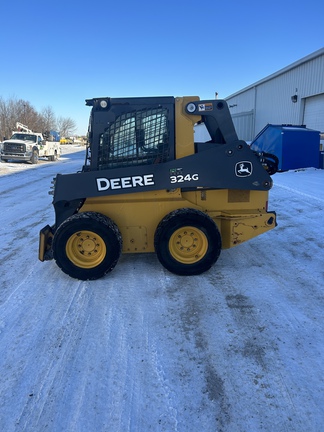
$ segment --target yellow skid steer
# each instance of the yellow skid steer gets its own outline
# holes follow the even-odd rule
[[[39,260],[44,261],[54,258],[57,264],[67,275],[82,280],[95,280],[115,268],[121,253],[156,253],[161,264],[169,271],[179,275],[196,275],[209,270],[219,257],[222,248],[230,248],[270,230],[276,226],[276,213],[267,211],[268,193],[272,186],[271,174],[275,173],[278,162],[273,155],[253,152],[246,143],[238,138],[225,100],[201,100],[197,97],[175,97],[112,98],[105,97],[86,100],[86,104],[91,107],[85,164],[80,172],[56,176],[54,180],[53,205],[55,212],[55,221],[52,226],[47,225],[40,231],[39,250]],[[208,138],[203,140],[195,139],[195,131],[203,127]]]

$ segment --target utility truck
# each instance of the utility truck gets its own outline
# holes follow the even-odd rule
[[[54,141],[54,136],[47,133],[41,134],[43,133],[34,132],[25,125],[17,121],[16,125],[17,131],[14,131],[10,139],[3,142],[1,150],[1,161],[8,162],[9,160],[24,161],[28,161],[33,164],[37,164],[40,157],[45,157],[51,161],[55,161],[60,155],[60,143]]]
[[[145,253],[156,252],[158,259],[167,270],[179,275],[196,275],[208,270],[217,260],[222,249],[231,248],[276,227],[276,213],[268,210],[268,193],[272,186],[271,174],[276,171],[277,161],[273,155],[253,152],[245,142],[238,139],[226,101],[222,100],[201,100],[197,97],[176,97],[113,98],[106,97],[86,100],[86,104],[92,108],[89,122],[88,143],[85,164],[80,172],[68,174],[57,174],[54,180],[53,199],[55,222],[40,229],[39,258],[42,262],[54,258],[58,266],[69,276],[83,280],[98,279],[114,268],[121,253]],[[194,137],[194,126],[203,123],[211,136],[208,142],[197,142]]]

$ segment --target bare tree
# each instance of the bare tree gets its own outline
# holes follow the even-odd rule
[[[11,98],[6,101],[1,98],[0,103],[0,119],[1,137],[10,138],[12,131],[16,129],[16,122],[18,121],[23,122],[22,114],[23,110],[20,106],[16,98]]]
[[[34,107],[27,101],[20,99],[14,103],[15,107],[13,111],[15,112],[15,122],[18,121],[26,125],[30,129],[37,131],[41,131],[41,123],[42,125],[41,117]]]
[[[38,132],[43,132],[53,130],[58,130],[61,134],[61,136],[68,136],[73,134],[76,129],[76,124],[74,120],[68,117],[59,117],[56,119],[53,109],[49,106],[45,107],[39,114],[36,110],[28,101],[14,97],[4,100],[0,95],[0,140],[10,138],[11,134],[16,128],[16,122],[24,123],[28,128]]]
[[[4,101],[2,97],[0,97],[0,140],[8,138],[11,134],[12,127],[11,129],[10,125],[9,110],[8,104]]]
[[[56,128],[56,119],[55,114],[51,106],[48,106],[43,108],[40,115],[42,123],[42,127],[41,129],[42,131],[46,131],[55,130]]]
[[[68,117],[58,117],[57,120],[57,128],[60,133],[61,137],[64,137],[72,135],[76,129],[76,124],[74,120]]]

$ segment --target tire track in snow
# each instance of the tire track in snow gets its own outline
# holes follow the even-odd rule
[[[25,359],[26,368],[29,372],[34,371],[34,377],[25,377],[20,388],[25,388],[24,392],[18,392],[26,395],[26,402],[22,404],[20,413],[17,413],[15,424],[25,430],[29,429],[42,430],[50,424],[59,414],[53,406],[54,397],[53,395],[59,388],[62,396],[66,390],[67,384],[65,373],[65,368],[69,363],[72,357],[76,346],[87,326],[87,319],[85,318],[84,326],[77,325],[80,317],[80,311],[84,310],[87,298],[84,294],[86,289],[86,283],[79,283],[69,300],[64,306],[64,313],[60,316],[59,325],[55,327],[50,331],[46,331],[47,326],[57,314],[53,309],[49,312],[47,324],[45,323],[43,317],[38,318],[43,321],[45,332],[33,335],[35,346],[42,347],[38,354],[38,363],[33,365],[33,353],[28,353]]]
[[[324,199],[315,195],[305,193],[297,189],[284,185],[279,183],[275,183],[275,186],[285,190],[289,192],[291,192],[299,196],[300,196],[322,203],[324,203]]]

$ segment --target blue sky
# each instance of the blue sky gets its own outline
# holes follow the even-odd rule
[[[287,0],[266,2],[253,0],[204,0],[125,1],[97,0],[86,2],[71,0],[11,0],[1,4],[0,75],[0,95],[5,99],[12,97],[29,101],[38,111],[50,105],[57,116],[70,117],[76,121],[78,134],[86,134],[90,109],[85,106],[85,99],[103,96],[117,97],[146,96],[174,96],[197,95],[204,99],[213,99],[216,91],[223,98],[281,69],[324,46],[324,0],[310,0],[306,2]]]

